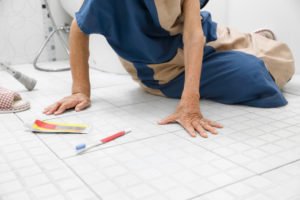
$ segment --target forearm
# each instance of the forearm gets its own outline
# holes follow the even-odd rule
[[[70,62],[72,74],[73,83],[72,88],[72,94],[81,93],[82,93],[90,97],[90,89],[89,68],[88,60],[89,58],[89,37],[82,32],[78,26],[76,21],[73,21],[72,23],[69,42],[70,44]]]
[[[185,79],[184,88],[182,96],[183,99],[188,98],[194,98],[192,99],[200,98],[200,82],[202,66],[203,51],[205,42],[205,38],[203,33],[200,14],[200,5],[199,0],[184,0],[184,4],[183,8],[184,12],[184,29],[183,34],[184,50],[185,72]]]
[[[185,79],[184,88],[182,96],[184,97],[189,96],[195,96],[200,97],[200,83],[202,67],[202,61],[203,53],[204,39],[203,34],[199,33],[195,33],[185,39],[184,55],[185,63]]]

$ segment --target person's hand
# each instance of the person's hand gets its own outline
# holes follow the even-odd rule
[[[55,103],[51,105],[44,109],[43,113],[47,115],[53,115],[51,114],[58,115],[64,113],[66,110],[75,108],[75,111],[78,112],[85,109],[85,108],[89,107],[91,103],[90,98],[86,95],[82,93],[77,93],[70,96],[66,97]]]
[[[209,137],[208,136],[207,131],[215,135],[218,134],[216,127],[217,128],[222,128],[224,127],[220,124],[204,118],[201,113],[200,111],[199,104],[199,98],[197,97],[193,97],[186,99],[182,99],[177,107],[176,111],[172,114],[161,121],[158,124],[163,125],[171,123],[179,123],[192,137],[196,137],[197,132],[201,136],[205,138]]]

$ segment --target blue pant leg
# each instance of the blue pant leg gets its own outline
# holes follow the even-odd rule
[[[225,104],[237,104],[267,108],[285,106],[287,102],[266,68],[263,61],[254,56],[242,52],[232,51],[225,51],[221,52],[215,52],[205,57],[202,69],[201,85],[200,92],[202,98],[213,100]],[[184,84],[184,74],[182,74],[161,89],[166,96],[173,98],[180,98]]]

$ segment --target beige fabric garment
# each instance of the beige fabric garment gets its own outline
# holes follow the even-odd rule
[[[233,50],[242,52],[253,55],[263,60],[263,61],[271,74],[275,80],[276,84],[282,89],[287,82],[291,79],[295,72],[294,61],[293,56],[291,51],[287,45],[281,42],[268,39],[258,34],[252,33],[253,34],[242,33],[236,30],[225,27],[218,26],[217,33],[218,40],[214,41],[206,44],[212,47],[218,51],[222,51]]]
[[[160,90],[154,89],[148,87],[143,84],[142,83],[138,78],[137,71],[134,66],[134,64],[120,57],[119,58],[120,60],[125,69],[131,76],[134,81],[138,82],[142,89],[143,89],[147,92],[158,96],[165,96]]]
[[[182,33],[183,29],[183,12],[182,8],[183,2],[185,0],[154,0],[157,10],[158,16],[160,23],[161,27],[167,31],[170,32],[170,35],[175,35],[179,33]]]
[[[218,51],[226,51],[230,50],[239,51],[253,55],[263,60],[266,66],[275,80],[277,85],[282,89],[285,84],[289,81],[295,72],[294,65],[294,60],[291,52],[287,45],[281,42],[271,40],[257,34],[251,34],[241,33],[233,29],[230,29],[226,27],[222,27],[218,25],[217,32],[217,40],[206,44],[212,47]],[[167,31],[172,35],[183,33],[183,0],[154,0],[156,7],[159,20],[161,27]],[[154,72],[154,79],[158,81],[161,84],[166,84],[179,75],[184,72],[184,53],[183,49],[178,49],[177,54],[170,60],[164,63],[148,64],[148,67],[152,68]],[[134,64],[121,58],[121,61],[128,72],[145,90],[156,95],[164,95],[158,90],[151,89],[143,85],[141,81],[138,78]]]

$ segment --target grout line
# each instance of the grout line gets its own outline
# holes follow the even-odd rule
[[[284,93],[297,97],[299,97],[300,95],[300,94],[299,94],[292,92],[288,91],[284,91]]]
[[[230,160],[223,156],[218,154],[218,153],[213,152],[213,151],[202,146],[196,143],[194,143],[194,144],[201,147],[206,150],[207,150],[216,155],[221,157],[226,160],[243,168],[247,170],[256,174],[258,173],[252,170],[247,168],[247,167],[240,165],[240,164]],[[280,128],[277,129],[279,130],[283,130],[288,127],[292,127],[297,125],[293,125],[289,124],[288,126]],[[252,128],[256,128],[251,126],[252,127],[250,127],[240,130],[234,131],[237,132],[241,132],[245,130],[251,129]],[[250,111],[246,111],[249,113],[259,115],[256,112]],[[181,136],[178,137],[182,137],[182,138],[187,140],[192,143],[194,142],[191,141]],[[243,116],[246,114],[240,114],[242,115],[233,116],[236,117]],[[264,134],[269,133],[265,131],[264,131],[260,129],[258,129],[264,132]],[[264,146],[266,144],[261,144],[263,145],[259,145],[258,147]],[[274,122],[280,121],[279,122],[281,121],[279,120],[274,120]],[[231,119],[229,118],[224,118],[225,120],[227,119]],[[262,116],[260,115],[258,116],[264,117],[266,116]],[[231,138],[229,134],[227,137],[229,137]],[[221,119],[217,121],[223,120],[224,119]],[[281,139],[283,138],[279,138],[278,141]]]
[[[50,177],[46,170],[44,170],[36,160],[36,159],[33,158],[31,154],[26,147],[24,147],[22,143],[17,139],[17,136],[16,138],[18,142],[22,147],[22,150],[26,152],[28,154],[35,164],[35,165],[39,167],[46,177],[50,180],[53,185],[64,197],[64,198],[69,199],[65,192],[57,185],[55,180],[53,180],[51,176]],[[35,199],[36,199],[36,197],[33,193],[32,191],[27,188],[25,182],[24,184],[24,179],[17,173],[15,173],[18,178],[19,176],[19,179],[29,196]],[[19,120],[24,124],[23,120],[21,119],[17,116],[18,120]],[[40,184],[42,185],[46,185],[50,183],[43,183],[45,184]],[[49,149],[47,145],[45,146],[48,150]],[[16,113],[12,113],[15,115],[16,117]],[[57,156],[54,153],[55,157]],[[37,138],[38,140],[40,139],[38,138]],[[44,144],[43,141],[42,144]],[[12,168],[11,165],[10,167]],[[58,160],[60,160],[59,158]],[[51,153],[51,150],[50,151]],[[56,184],[53,184],[54,183]]]
[[[189,199],[193,199],[213,192],[229,186],[235,184],[242,182],[256,176],[261,175],[280,168],[287,165],[292,164],[298,161],[300,161],[300,159],[291,162],[275,168],[265,171],[255,175],[244,178],[229,184],[219,187],[209,191],[193,197]],[[50,151],[64,163],[68,168],[70,170],[84,183],[87,187],[88,188],[95,193],[95,195],[101,199],[101,197],[96,194],[92,188],[90,188],[88,184],[71,168],[69,166],[65,161],[57,156],[55,152],[51,151],[53,150],[38,137],[44,145],[46,145],[48,149],[50,148]],[[145,140],[156,137],[166,134],[170,134],[178,132],[180,130],[175,130],[151,137],[149,137],[133,141],[127,142],[128,143],[118,144],[120,145],[124,145],[129,143],[133,143]],[[223,156],[219,155],[212,151],[194,143],[189,140],[175,134],[175,136],[180,138],[181,139],[187,140],[187,141],[196,146],[211,152],[212,153],[220,157],[224,158]],[[108,147],[100,149],[99,150],[111,148],[113,148],[116,146],[111,146],[109,147]],[[18,119],[22,121],[24,121],[18,117],[20,116],[17,116]],[[94,152],[96,151],[92,151],[90,153]],[[252,171],[248,169],[246,169],[249,171]],[[228,160],[231,162],[233,161]],[[237,165],[239,164],[234,163]],[[69,158],[64,158],[67,159]]]
[[[217,156],[222,158],[244,169],[254,174],[254,175],[238,180],[226,185],[219,187],[207,192],[201,194],[188,199],[186,200],[191,200],[195,198],[200,197],[205,195],[216,191],[231,185],[239,183],[249,179],[256,176],[260,176],[262,175],[270,172],[283,167],[297,162],[300,161],[300,158],[294,161],[292,161],[271,169],[258,173],[240,164],[230,160],[225,157],[206,148],[198,144],[194,143],[188,139],[185,138],[176,134],[173,135],[177,135],[176,136],[187,141],[194,145],[212,153]],[[180,132],[178,131],[173,131],[176,132]]]
[[[86,189],[89,189],[99,200],[103,200],[102,197],[97,194],[85,181],[81,178],[79,174],[78,174],[66,163],[64,159],[59,157],[52,149],[52,148],[47,145],[36,133],[35,136],[49,151],[59,160],[63,163],[66,168],[70,170],[73,174],[74,175],[88,188]],[[22,124],[23,123],[25,122],[18,116],[16,117],[20,120],[21,120]],[[57,186],[55,185],[56,188],[60,191],[62,190]],[[63,190],[61,193],[64,194]],[[15,112],[14,114],[16,115]]]
[[[99,200],[103,200],[103,198],[99,195],[92,189],[88,183],[86,183],[84,179],[76,172],[64,161],[66,160],[61,159],[65,166],[72,172],[73,172],[74,175],[80,179],[89,190],[93,193],[94,193],[94,194]]]
[[[192,197],[185,200],[190,200],[203,196],[207,194],[212,193],[219,190],[227,187],[238,183],[243,182],[257,176],[258,175],[254,175],[241,179],[238,181],[227,184],[223,186],[221,186],[217,188],[211,190],[203,193],[199,195],[197,195],[193,197]]]
[[[228,161],[245,169],[258,175],[261,174],[262,174],[269,171],[269,170],[272,171],[274,169],[276,169],[295,162],[300,161],[300,158],[290,162],[286,163],[274,168],[267,170],[263,172],[258,173],[240,164],[228,159],[225,157],[215,152],[200,145],[196,143],[194,143],[188,139],[185,138],[181,136],[177,135],[177,136],[182,138],[197,146],[198,146],[216,155]],[[285,129],[287,127],[284,127],[277,130]],[[279,141],[283,138],[279,138],[278,140],[275,141]],[[258,147],[264,146],[264,144],[260,145]],[[179,132],[178,130],[177,132]]]
[[[101,200],[103,200],[103,198],[99,195],[92,189],[88,183],[87,184],[83,178],[75,171],[70,167],[66,161],[67,160],[75,157],[79,155],[75,155],[67,157],[60,157],[56,152],[52,150],[52,148],[47,145],[44,140],[43,140],[37,135],[35,136],[55,155],[55,157],[62,161],[62,162],[77,178],[82,181],[83,184],[91,191],[95,194],[95,196]],[[109,146],[104,148],[100,148],[97,150],[86,152],[85,154],[91,153],[102,150],[107,149],[113,148],[127,144],[134,143],[157,137],[168,134],[173,134],[171,133],[175,132],[179,130],[171,131],[167,131],[166,129],[166,132],[161,134],[148,137],[135,140],[127,142],[121,144],[117,144],[113,146]],[[22,119],[18,116],[19,119],[24,123]]]
[[[47,114],[46,119],[42,119],[46,121],[52,120],[59,119],[67,117],[73,117],[77,115],[78,113],[71,109],[69,110],[71,111],[66,111],[66,112],[60,115],[48,115]],[[103,99],[100,99],[106,103],[111,104],[109,105],[113,107],[98,108],[100,109],[90,110],[88,109],[92,109],[92,106],[80,112],[80,114],[89,114],[95,112],[104,111],[112,109],[116,109],[117,107],[112,104],[108,102]],[[18,113],[16,113],[16,116],[23,121],[21,117],[18,116]]]
[[[250,179],[254,177],[260,176],[264,176],[263,175],[271,172],[286,166],[296,163],[300,161],[300,159],[298,159],[294,161],[288,163],[272,169],[262,172],[257,174],[240,180],[220,187],[207,192],[201,194],[188,199],[186,200],[190,200],[203,196],[207,194],[212,193],[219,190],[235,184],[243,182]]]
[[[97,96],[99,98],[105,102],[111,105],[115,108],[119,108],[126,112],[130,114],[127,110],[124,109],[124,107],[135,105],[137,105],[147,103],[159,101],[160,100],[148,100],[148,101],[146,100],[141,102],[135,103],[130,103],[122,105],[114,105],[116,104],[109,102],[111,101],[106,101],[108,100],[101,98],[103,97]]]
[[[265,171],[263,172],[258,173],[257,175],[263,175],[279,169],[285,167],[296,163],[300,161],[300,158],[295,160],[281,165]]]
[[[199,195],[192,197],[186,200],[191,200],[198,197],[208,194],[226,187],[232,185],[249,179],[253,177],[257,176],[257,174],[251,170],[239,164],[227,159],[224,157],[206,148],[191,141],[187,139],[177,135],[178,134],[173,134],[176,136],[182,139],[187,141],[192,144],[209,152],[234,164],[235,165],[240,167],[252,173],[253,173],[253,175],[246,177],[228,184],[219,187],[214,189],[207,192],[205,192]],[[178,132],[180,131],[176,131],[174,132]]]
[[[110,178],[104,174],[103,174],[106,178],[111,180],[120,190],[122,189],[116,182],[116,181]],[[154,190],[159,193],[160,191],[156,188],[150,185],[148,186],[150,187]],[[134,184],[130,187],[134,187],[140,184],[141,183],[137,183],[135,184]],[[132,171],[126,166],[122,166],[125,168],[129,171]],[[126,193],[130,196],[132,196],[130,193],[129,195],[127,191],[123,192]],[[112,158],[110,159],[112,159],[117,162],[118,162],[116,159]],[[122,175],[118,175],[117,177],[124,176]],[[163,135],[162,133],[161,135],[157,135],[159,136]],[[108,156],[110,155],[105,154]],[[149,137],[152,138],[153,138],[153,137]],[[157,136],[153,136],[155,137]]]
[[[56,151],[53,151],[51,147],[49,147],[37,134],[37,138],[54,154],[56,158],[62,161],[62,162],[67,168],[68,169],[84,184],[87,188],[88,189],[100,200],[103,200],[103,198],[96,193],[90,186],[90,185],[85,182],[84,179],[82,179],[80,175],[76,172],[66,163],[64,159],[59,157],[55,152]]]
[[[117,144],[113,146],[108,146],[104,148],[100,148],[96,150],[87,152],[87,153],[91,153],[105,149],[114,148],[114,147],[123,145],[142,141],[168,134],[173,134],[181,139],[185,140],[191,143],[191,144],[201,148],[214,154],[230,162],[247,170],[248,171],[252,172],[256,175],[249,176],[229,184],[222,186],[219,187],[212,190],[191,198],[189,199],[193,199],[206,194],[216,191],[234,184],[242,182],[256,176],[260,176],[270,172],[281,168],[285,166],[290,165],[299,161],[300,161],[300,159],[293,161],[265,171],[258,173],[254,172],[246,167],[243,166],[230,160],[223,156],[215,152],[189,140],[181,136],[174,134],[175,133],[180,131],[181,130],[176,130],[174,131],[168,131],[165,133],[140,139],[135,140],[119,144]],[[95,193],[83,179],[81,179],[80,175],[75,172],[65,161],[70,158],[74,157],[76,156],[71,156],[63,158],[64,157],[61,158],[52,150],[50,146],[49,146],[38,136],[36,136],[52,153],[68,167],[68,169],[72,171],[87,187],[88,188]],[[109,103],[115,107],[113,108],[109,108],[99,109],[102,110],[120,108],[124,111],[127,111],[124,109],[121,108],[123,107],[151,102],[151,101],[142,102],[138,103],[134,103],[126,105],[120,106],[115,105],[97,96],[99,98],[108,103]],[[73,113],[75,114],[51,118],[54,119],[66,117],[73,116],[77,113]],[[16,117],[24,123],[22,119],[17,115],[19,114],[14,114]],[[285,92],[296,97],[300,95],[297,95],[289,92]],[[248,111],[246,112],[257,114],[256,112],[246,110]],[[111,86],[107,86],[110,87],[119,86],[117,85],[113,85]],[[91,111],[90,113],[98,111],[99,110],[94,110],[96,111]],[[100,70],[94,69],[94,70],[103,72]],[[154,102],[160,100],[154,100],[152,101]],[[246,114],[242,114],[239,116],[243,116]],[[228,118],[223,118],[226,119],[230,119],[230,117]],[[237,130],[240,132],[243,130]],[[264,117],[266,116],[263,116],[259,115],[259,116]],[[273,120],[276,121],[281,121],[279,120]],[[99,197],[101,200],[102,198],[99,196]],[[99,87],[102,88],[106,88],[104,87]],[[97,194],[96,194],[97,198],[98,196]],[[266,133],[268,132],[263,131]],[[233,116],[236,117],[238,116]],[[283,129],[285,128],[280,128]]]
[[[161,100],[159,99],[154,99],[152,100],[144,100],[137,103],[130,103],[122,105],[117,105],[111,104],[114,106],[121,109],[126,112],[130,114],[125,108],[131,106],[136,105],[149,103],[153,102],[157,102]]]
[[[228,161],[235,165],[236,165],[246,170],[255,174],[257,173],[253,171],[244,166],[239,164],[240,163],[235,163],[235,162],[230,160],[223,156],[218,154],[218,153],[215,152],[202,146],[198,144],[194,143],[191,141],[181,136],[179,136],[175,134],[176,136],[181,138],[191,143],[192,144],[197,146],[215,155]]]
[[[164,135],[171,134],[176,131],[171,131],[173,132],[167,132],[152,136],[151,136],[144,138],[134,140],[118,144],[105,147],[99,147],[99,148],[94,150],[88,151],[87,152],[80,155],[74,155],[65,157],[62,159],[66,159],[65,160],[80,156],[84,156],[84,155],[99,151],[100,150],[110,149],[118,146],[122,146],[128,144],[130,144],[138,142],[143,141],[157,137],[163,136]]]
[[[96,193],[81,177],[78,173],[77,173],[66,163],[64,159],[59,157],[55,152],[56,151],[53,151],[51,147],[49,147],[37,134],[36,136],[50,151],[54,154],[57,159],[61,160],[64,165],[81,181],[93,194],[94,192],[94,194],[98,199],[103,200],[103,198]]]

